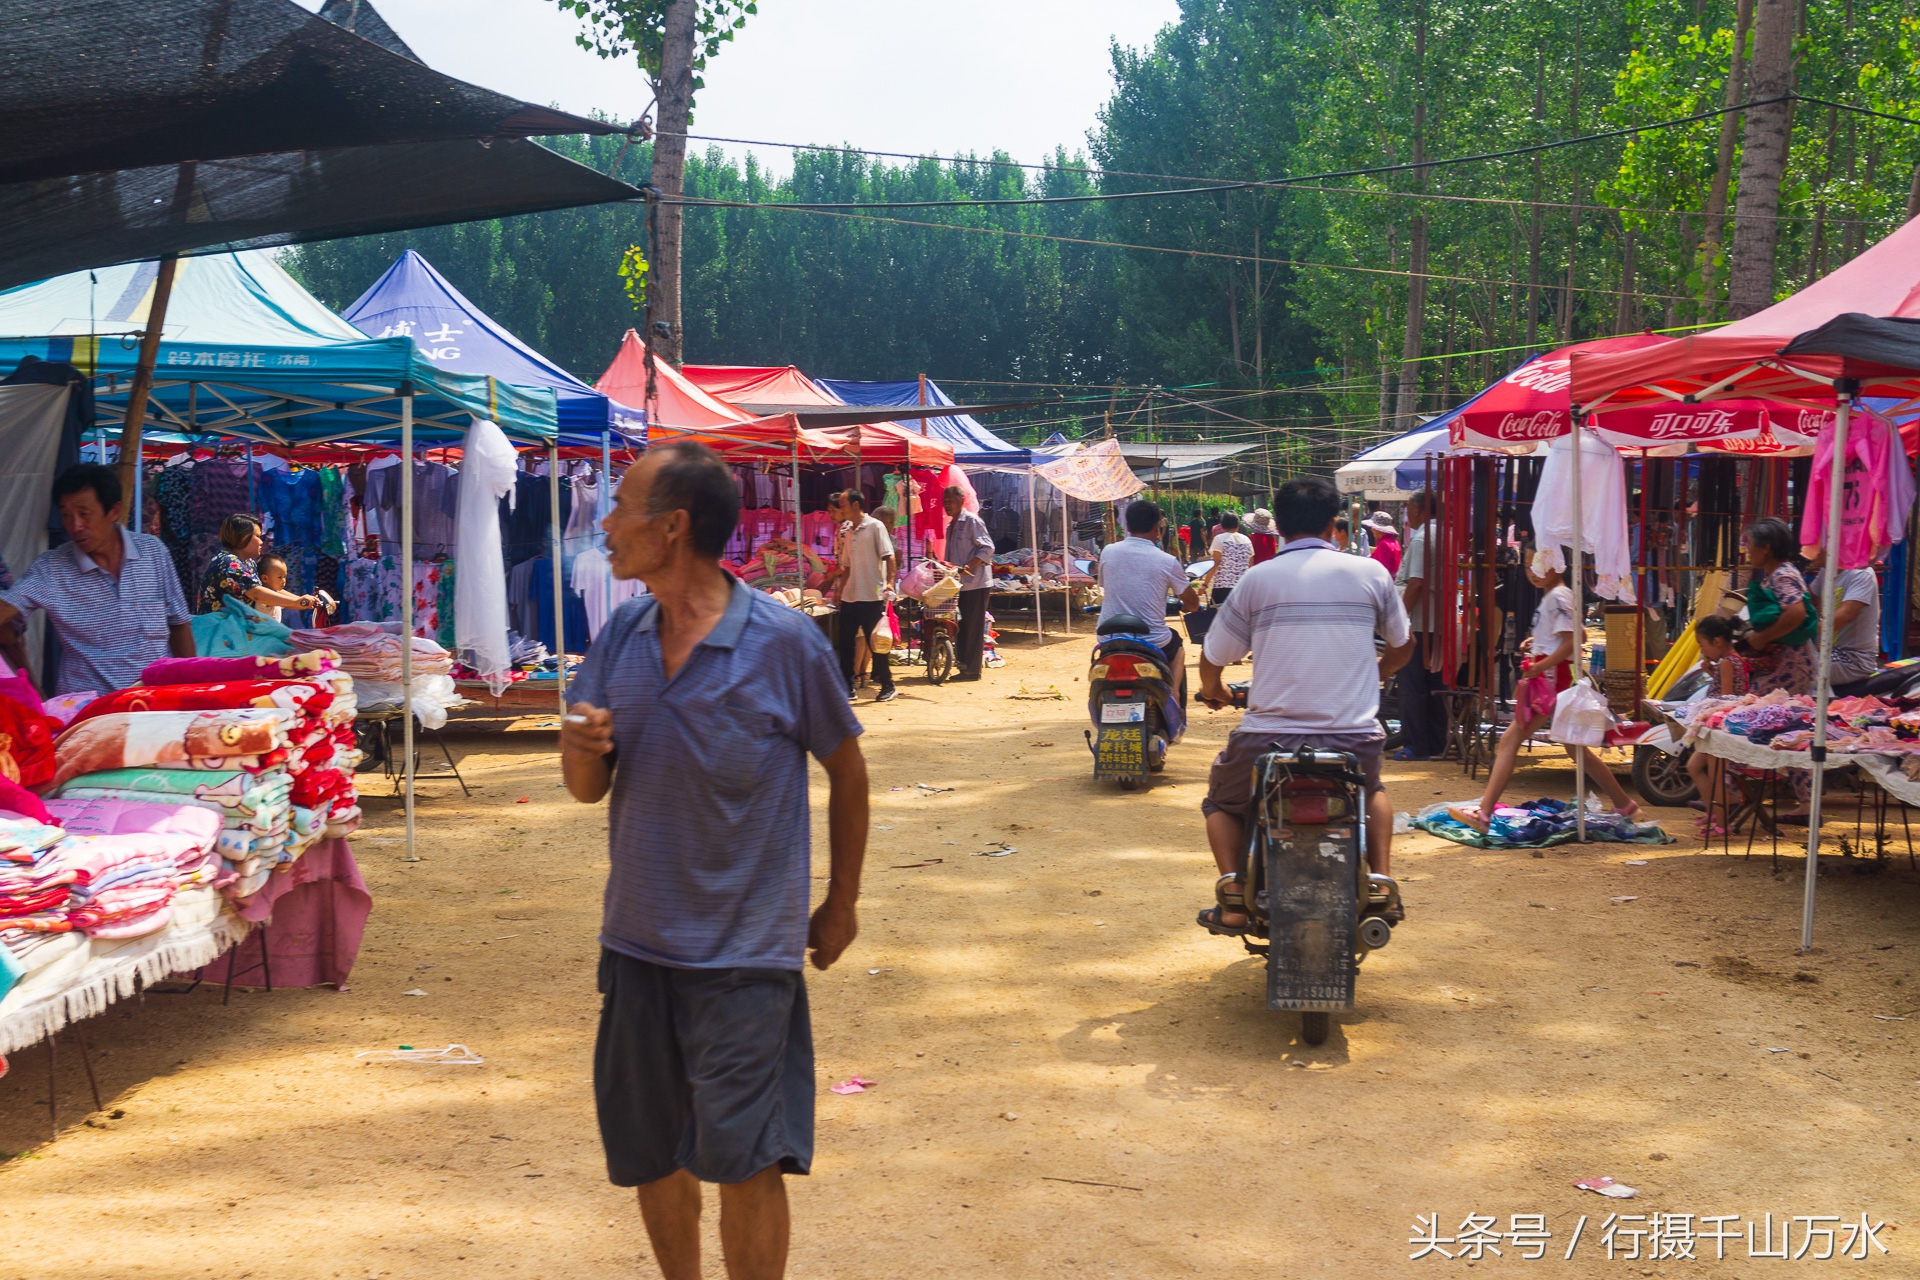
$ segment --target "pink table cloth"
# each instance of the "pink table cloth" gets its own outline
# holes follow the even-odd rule
[[[345,837],[318,840],[289,870],[270,876],[264,888],[240,906],[243,919],[268,922],[268,947],[274,987],[306,987],[329,984],[346,991],[373,901]],[[240,944],[240,966],[258,963],[259,941],[251,934]],[[203,974],[210,982],[224,978],[224,966],[218,961]],[[264,985],[264,978],[257,971],[248,975],[248,985]]]

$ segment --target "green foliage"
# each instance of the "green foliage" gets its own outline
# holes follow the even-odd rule
[[[621,259],[616,273],[622,278],[622,288],[636,311],[642,311],[645,306],[649,264],[641,245],[631,245]]]
[[[585,29],[574,38],[579,46],[606,59],[634,56],[649,76],[659,76],[661,62],[665,14],[674,0],[554,0],[560,9],[581,18]],[[684,0],[698,4],[693,65],[695,90],[705,86],[701,75],[707,64],[757,10],[756,0]]]

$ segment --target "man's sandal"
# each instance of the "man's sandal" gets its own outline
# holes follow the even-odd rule
[[[1212,934],[1219,936],[1243,936],[1250,932],[1251,926],[1250,919],[1238,925],[1229,925],[1222,922],[1223,910],[1219,905],[1199,911],[1196,919],[1198,924]]]

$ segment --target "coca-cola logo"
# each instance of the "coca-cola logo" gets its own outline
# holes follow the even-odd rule
[[[1542,359],[1527,363],[1506,377],[1505,382],[1544,393],[1554,393],[1568,389],[1571,381],[1571,362],[1568,358]]]
[[[1567,416],[1564,412],[1556,410],[1542,410],[1529,414],[1512,412],[1502,415],[1495,432],[1499,439],[1514,440],[1535,440],[1552,438],[1564,432]]]
[[[1830,411],[1801,410],[1798,414],[1797,428],[1802,434],[1817,435],[1836,424],[1836,414]]]
[[[1735,416],[1730,410],[1706,409],[1693,411],[1660,413],[1650,417],[1646,432],[1647,438],[1661,440],[1709,438],[1729,434],[1734,428]]]
[[[1783,447],[1773,433],[1770,420],[1763,427],[1759,434],[1751,439],[1737,439],[1729,438],[1716,441],[1714,446],[1722,451],[1731,453],[1770,454],[1781,452]]]

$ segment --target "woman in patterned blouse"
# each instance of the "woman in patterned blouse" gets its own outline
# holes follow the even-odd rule
[[[260,522],[250,515],[232,515],[223,522],[220,533],[222,550],[214,556],[204,577],[199,601],[201,613],[221,610],[225,596],[230,596],[256,606],[277,606],[296,609],[311,609],[320,602],[312,595],[295,595],[263,586],[253,567],[264,548]]]

